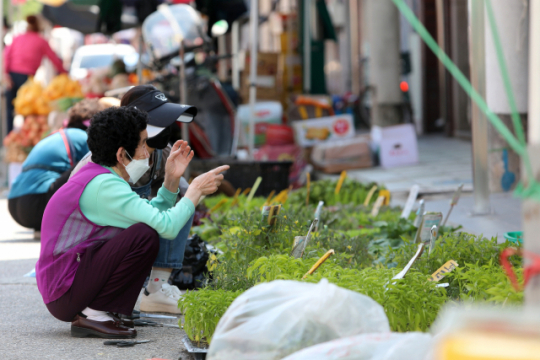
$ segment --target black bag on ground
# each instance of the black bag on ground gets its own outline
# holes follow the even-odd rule
[[[209,258],[209,252],[204,241],[197,235],[195,235],[188,239],[186,245],[182,269],[174,269],[168,282],[182,290],[191,290],[200,288],[204,286],[204,281],[208,274],[208,270],[206,265]]]

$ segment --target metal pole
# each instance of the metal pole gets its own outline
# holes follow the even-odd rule
[[[227,81],[227,61],[226,59],[222,59],[218,61],[218,76],[219,80],[223,82]],[[222,35],[217,38],[218,44],[218,55],[223,55],[227,54],[226,35]]]
[[[3,24],[0,28],[0,109],[1,138],[4,138],[7,134],[7,106],[2,106],[5,104],[4,89],[4,66],[3,61],[4,39],[4,29]],[[4,11],[4,1],[2,0],[0,3],[0,18],[3,23]]]
[[[489,185],[488,144],[488,123],[486,117],[474,102],[471,102],[472,134],[473,179],[474,189],[474,205],[473,214],[477,215],[490,214]],[[484,99],[486,95],[485,50],[484,0],[469,0],[469,38],[470,60],[470,73],[472,85]]]
[[[351,68],[351,90],[354,95],[359,95],[361,88],[362,81],[361,78],[361,71],[360,67],[361,65],[360,46],[361,40],[359,15],[360,14],[361,0],[349,0],[349,16],[348,21],[350,28]]]
[[[538,174],[540,167],[540,160],[538,160],[538,152],[540,148],[540,105],[537,98],[540,94],[540,3],[537,1],[530,1],[529,20],[529,55],[528,100],[528,125],[529,155],[531,160],[531,164],[534,174]],[[540,238],[539,234],[540,222],[538,221],[540,212],[540,203],[532,200],[525,200],[522,208],[523,218],[524,242],[523,246],[525,250],[538,255],[540,254]],[[540,305],[540,276],[532,276],[525,289],[525,302],[526,306],[536,306]],[[536,181],[538,181],[538,175],[535,175]]]
[[[303,39],[304,71],[304,91],[307,95],[311,93],[311,22],[312,0],[304,0],[303,14],[304,20],[303,28],[304,30]]]
[[[353,48],[352,43],[352,32],[351,19],[350,15],[351,11],[350,1],[345,1],[344,5],[346,14],[345,19],[345,23],[346,43],[347,45],[345,50],[346,56],[344,60],[344,71],[346,87],[347,92],[352,92],[352,52]]]
[[[187,104],[187,88],[185,72],[185,64],[184,39],[180,43],[180,74],[179,72],[180,80],[180,104]],[[184,141],[189,141],[189,131],[187,123],[182,123],[182,137]]]
[[[143,83],[142,78],[142,74],[143,66],[142,62],[143,48],[144,44],[142,32],[142,28],[140,28],[139,41],[139,57],[137,67],[137,74],[138,84],[140,85]]]
[[[538,101],[540,94],[540,24],[537,22],[540,21],[540,5],[538,1],[531,1],[529,5],[530,6],[529,33],[529,79],[529,91],[528,95],[529,99],[528,104],[528,139],[530,144],[540,144],[540,101]]]
[[[439,61],[438,63],[439,65],[439,81],[440,111],[440,115],[441,119],[445,120],[445,124],[452,120],[447,118],[447,95],[446,72],[445,67],[443,63]],[[436,0],[437,33],[437,40],[438,44],[441,49],[446,50],[445,33],[445,16],[444,5],[445,5],[443,0]]]
[[[249,124],[249,155],[252,160],[254,156],[255,130],[255,105],[257,93],[257,62],[258,40],[258,25],[259,15],[258,10],[259,4],[259,0],[251,0],[250,23],[251,44],[250,53],[250,85],[249,92],[250,114],[251,114]]]
[[[237,92],[240,88],[240,82],[239,59],[239,39],[240,33],[239,28],[240,28],[239,24],[239,20],[233,22],[231,32],[232,40],[232,52],[233,56],[232,61],[232,85]]]
[[[183,38],[180,42],[180,69],[179,73],[180,79],[180,104],[187,104],[187,86],[185,72],[185,44]],[[189,142],[189,123],[181,123],[181,135],[183,140]],[[188,165],[183,176],[189,181],[190,175],[190,170]]]

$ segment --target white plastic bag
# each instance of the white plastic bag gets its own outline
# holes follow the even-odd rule
[[[301,349],[335,339],[365,333],[390,332],[389,323],[382,307],[369,297],[334,285],[324,279],[317,284],[289,281],[275,281],[255,286],[240,296],[234,301],[221,319],[212,338],[208,354],[208,360],[261,360],[280,359]]]
[[[401,333],[363,334],[339,339],[313,346],[299,351],[283,359],[284,360],[332,360],[336,359],[343,360],[419,360],[431,358],[430,351],[433,345],[433,339],[431,335],[417,332]]]

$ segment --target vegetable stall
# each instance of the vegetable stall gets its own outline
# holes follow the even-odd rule
[[[210,256],[207,266],[209,271],[205,286],[197,291],[189,291],[178,303],[184,314],[183,327],[190,339],[198,345],[211,343],[213,334],[220,319],[234,299],[257,284],[278,280],[292,280],[315,283],[324,278],[340,287],[367,295],[381,305],[388,317],[391,329],[396,332],[428,331],[442,306],[450,302],[475,301],[506,305],[522,303],[524,294],[515,290],[499,264],[501,250],[517,244],[507,242],[498,245],[496,238],[489,239],[461,232],[456,228],[445,226],[441,227],[431,252],[423,251],[404,278],[396,279],[396,275],[405,267],[417,251],[415,216],[401,217],[402,209],[383,204],[375,215],[373,209],[380,194],[387,192],[382,186],[375,184],[364,184],[342,177],[338,182],[326,180],[311,183],[309,189],[305,187],[290,193],[272,194],[267,198],[255,197],[250,200],[247,192],[238,191],[235,197],[216,196],[205,199],[204,204],[210,211],[192,231],[219,250]],[[323,199],[326,205],[320,211],[318,228],[312,233],[301,258],[292,256],[293,244],[298,237],[305,237],[314,221],[318,201]],[[432,276],[452,259],[458,266],[439,280]],[[280,209],[271,223],[260,210],[270,205],[280,205]],[[523,277],[521,257],[510,257],[520,281]],[[334,253],[309,276],[308,272],[317,261],[332,249]]]

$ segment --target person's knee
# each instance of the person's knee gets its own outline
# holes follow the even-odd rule
[[[147,225],[142,223],[138,223],[130,227],[130,228],[137,236],[140,239],[141,243],[148,247],[148,251],[154,253],[152,252],[158,253],[160,244],[158,233],[154,229]]]

